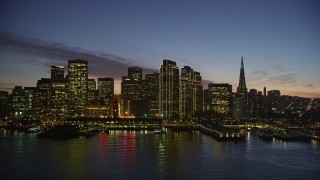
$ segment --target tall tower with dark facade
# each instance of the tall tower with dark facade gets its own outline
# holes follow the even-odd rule
[[[128,78],[131,80],[141,81],[142,79],[142,68],[138,67],[129,67],[128,70]]]
[[[244,68],[243,57],[241,59],[240,75],[239,80],[239,84],[237,88],[237,91],[234,96],[234,107],[233,114],[235,119],[238,120],[242,120],[247,118],[248,116],[248,106],[247,93],[247,89],[246,85]]]
[[[64,77],[64,66],[51,66],[51,79],[63,79]]]
[[[244,66],[243,61],[243,56],[241,59],[240,75],[239,80],[239,84],[237,88],[237,93],[239,93],[246,94],[247,92],[247,90],[245,78]]]
[[[160,112],[160,116],[164,118],[165,119],[178,119],[179,117],[179,70],[176,64],[176,62],[166,59],[164,59],[160,69],[160,76],[159,83],[160,87],[159,90]]]
[[[141,98],[141,92],[142,72],[142,68],[136,67],[131,67],[129,68],[128,69],[128,76],[124,76],[122,77],[121,88],[121,96],[122,106],[119,108],[121,109],[120,114],[124,116],[128,116],[137,115],[137,111],[134,110],[139,109],[140,108],[133,108],[141,105],[136,105],[134,104],[139,104],[139,102]]]
[[[77,60],[69,60],[68,65],[69,90],[68,96],[69,98],[68,109],[69,117],[81,117],[85,116],[87,100],[88,90],[88,62],[85,60],[75,59]]]
[[[146,86],[144,96],[144,98],[148,100],[148,112],[150,116],[155,117],[159,116],[159,73],[155,73],[151,74],[146,74],[145,77]]]
[[[107,113],[108,116],[112,116],[113,109],[114,91],[114,79],[112,78],[98,78],[98,86],[99,96],[101,104],[107,106],[109,110]]]

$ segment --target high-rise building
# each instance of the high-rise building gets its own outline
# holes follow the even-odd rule
[[[33,90],[33,108],[38,117],[38,118],[47,117],[50,115],[51,103],[52,84],[52,80],[49,78],[41,78],[41,79],[37,81],[37,88],[34,92]]]
[[[10,94],[9,99],[9,103],[10,115],[8,116],[12,116],[10,118],[16,119],[20,119],[24,116],[26,111],[27,111],[28,105],[28,103],[25,96],[25,92],[22,86],[15,86],[13,90],[12,89],[12,94]]]
[[[33,107],[33,101],[34,101],[33,97],[34,91],[38,88],[34,87],[24,87],[25,97],[27,105],[26,113],[31,116],[33,116],[35,113],[35,111]]]
[[[180,94],[179,101],[179,114],[182,119],[187,120],[191,120],[193,115],[197,112],[202,112],[203,108],[203,94],[202,79],[199,72],[197,72],[192,69],[188,66],[183,66],[185,67],[181,69],[180,89],[179,96]]]
[[[51,111],[54,119],[58,120],[62,120],[66,117],[67,113],[68,101],[68,93],[69,87],[68,89],[69,82],[67,78],[62,78],[60,79],[52,79],[51,86],[52,87],[51,90]]]
[[[51,79],[63,79],[64,77],[64,66],[51,66]]]
[[[96,80],[94,79],[88,79],[88,90],[96,90]]]
[[[87,102],[88,86],[88,62],[85,60],[81,60],[77,59],[75,60],[69,60],[68,65],[69,90],[68,98],[69,96],[68,111],[69,117],[78,117],[85,116],[86,106]]]
[[[114,98],[114,79],[112,78],[98,78],[98,89],[99,93],[100,105],[107,106],[108,108],[108,112],[106,112],[105,116],[112,116],[113,112],[113,106],[112,106]]]
[[[258,97],[258,93],[256,89],[250,89],[247,97],[248,97],[248,113],[250,118],[253,119],[259,117],[259,108],[260,110],[259,106]]]
[[[150,116],[154,116],[158,117],[160,112],[159,111],[159,73],[154,73],[152,74],[147,74],[145,75],[146,87],[145,97],[149,100],[149,104],[148,108],[149,114]]]
[[[137,115],[137,109],[139,113],[140,112],[139,107],[141,103],[139,102],[142,98],[141,93],[142,73],[142,69],[138,67],[132,67],[128,68],[128,76],[124,76],[122,77],[121,88],[121,102],[122,100],[121,115],[124,116],[128,116]]]
[[[245,77],[244,67],[243,60],[243,56],[241,59],[240,75],[239,80],[239,84],[237,88],[237,91],[234,96],[234,107],[233,114],[235,119],[238,120],[242,120],[247,118],[248,116],[248,111],[247,91]]]
[[[181,68],[181,77],[179,85],[180,85],[179,90],[179,117],[185,120],[190,120],[192,115],[193,107],[193,85],[192,81],[193,77],[193,69],[192,69],[188,66],[184,66],[184,68]]]
[[[142,79],[142,68],[136,67],[132,67],[128,68],[128,77],[130,80],[141,81]]]
[[[94,79],[88,79],[88,98],[87,105],[92,105],[96,106],[100,104],[99,97],[99,92],[96,88],[96,80]]]
[[[50,115],[50,110],[48,106],[49,98],[47,89],[36,88],[33,92],[33,94],[32,107],[34,111],[34,116],[36,119],[47,120],[51,120],[52,118],[51,113]]]
[[[240,73],[239,80],[239,84],[237,88],[237,93],[247,94],[245,93],[247,93],[247,89],[246,85],[245,76],[244,67],[243,58],[242,56],[241,61]]]
[[[159,92],[160,96],[160,115],[165,119],[179,119],[179,70],[176,64],[176,62],[166,59],[164,59],[160,69],[160,76],[159,80],[160,90]]]
[[[228,119],[232,117],[232,108],[233,104],[232,99],[232,85],[223,83],[219,84],[214,83],[212,84],[208,84],[209,97],[210,101],[210,109],[212,113],[213,117],[211,118],[222,120]]]
[[[203,112],[203,103],[204,105],[203,98],[204,94],[203,93],[202,78],[199,72],[194,71],[193,78],[193,111],[193,115],[201,113],[200,114],[204,113]]]
[[[281,104],[280,100],[281,96],[280,90],[270,90],[269,92],[268,90],[268,95],[267,99],[268,105],[268,114],[270,115],[275,114],[279,114],[281,107],[280,109]]]

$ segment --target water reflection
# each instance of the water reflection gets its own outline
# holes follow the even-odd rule
[[[50,178],[57,179],[180,179],[212,179],[216,178],[223,179],[255,179],[263,177],[271,179],[284,178],[307,178],[311,179],[319,176],[320,148],[319,142],[314,141],[310,143],[292,142],[282,142],[277,140],[270,142],[261,141],[258,137],[252,135],[244,142],[218,142],[211,137],[197,132],[177,132],[168,130],[167,134],[155,134],[149,131],[132,132],[128,131],[112,131],[108,134],[101,133],[91,138],[84,138],[65,140],[37,139],[34,135],[0,130],[0,169],[1,179],[46,179]]]

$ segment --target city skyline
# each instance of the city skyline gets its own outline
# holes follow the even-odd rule
[[[32,1],[27,3],[12,1],[3,1],[1,6],[0,43],[1,74],[0,89],[11,92],[15,85],[20,85],[26,87],[34,87],[38,79],[50,77],[50,65],[67,67],[67,60],[79,58],[88,60],[89,79],[94,78],[114,77],[115,83],[115,90],[119,95],[121,78],[125,75],[128,67],[140,66],[145,74],[150,74],[159,71],[162,59],[167,58],[176,61],[179,69],[185,66],[190,66],[201,74],[205,81],[204,90],[209,82],[231,84],[235,93],[238,83],[240,59],[243,55],[246,69],[246,81],[248,90],[254,88],[262,92],[264,85],[269,90],[277,89],[281,90],[281,94],[304,97],[320,97],[320,74],[318,68],[320,64],[320,41],[319,37],[320,27],[318,20],[320,13],[318,1],[281,1],[255,2],[251,1],[231,2],[209,1],[193,2],[187,1],[152,3],[140,1],[136,2],[110,2],[96,1],[92,3],[82,1],[74,2],[44,2]]]

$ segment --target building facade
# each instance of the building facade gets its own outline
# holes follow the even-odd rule
[[[179,119],[179,70],[176,64],[176,62],[166,59],[163,60],[163,65],[161,65],[160,72],[159,84],[160,86],[159,90],[160,112],[160,116],[164,118],[165,119]]]
[[[114,90],[114,79],[112,78],[98,78],[98,88],[100,103],[100,105],[105,106],[106,106],[108,110],[105,115],[106,116],[112,116],[113,112],[113,108]]]
[[[181,70],[180,86],[179,89],[180,90],[179,95],[180,95],[179,100],[179,113],[180,117],[184,120],[191,120],[195,114],[196,113],[201,113],[203,110],[203,94],[202,79],[199,72],[197,72],[192,69],[188,66],[184,66]]]
[[[228,119],[232,118],[233,112],[232,89],[232,85],[223,83],[219,84],[213,83],[215,84],[209,84],[208,87],[210,103],[210,109],[212,113],[212,118],[221,120]]]
[[[51,79],[63,79],[64,77],[64,66],[51,66]]]
[[[241,63],[239,80],[239,84],[237,88],[237,91],[234,95],[234,103],[233,107],[234,107],[233,113],[234,119],[239,120],[246,120],[244,119],[248,118],[248,104],[247,93],[247,89],[246,85],[244,67],[243,58],[241,58]]]
[[[85,116],[87,100],[88,92],[88,62],[85,60],[75,59],[77,60],[69,60],[68,65],[68,71],[69,87],[68,100],[69,98],[68,105],[68,111],[69,117],[81,117]]]

